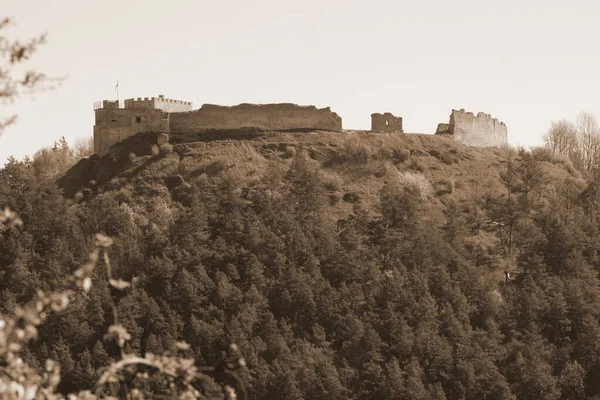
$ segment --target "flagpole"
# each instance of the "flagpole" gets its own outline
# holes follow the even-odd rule
[[[119,100],[119,83],[117,79],[116,91],[117,95],[117,103]]]

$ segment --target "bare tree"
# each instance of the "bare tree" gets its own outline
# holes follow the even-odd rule
[[[567,155],[577,169],[593,173],[600,171],[600,124],[594,114],[582,110],[578,115],[574,123],[566,120],[553,121],[550,128],[543,137],[545,145],[555,153]]]
[[[597,161],[600,149],[600,128],[596,117],[592,114],[583,110],[577,117],[576,122],[578,133],[580,146],[581,156],[583,162],[583,166],[588,172],[596,169],[598,165],[598,161]]]
[[[76,158],[78,160],[85,157],[88,157],[94,153],[93,148],[93,137],[78,137],[75,141],[72,147]]]
[[[22,68],[24,63],[30,59],[40,46],[46,43],[46,34],[31,39],[24,43],[20,42],[19,40],[9,39],[4,35],[4,31],[10,26],[14,24],[11,18],[0,19],[0,100],[5,104],[13,101],[25,94],[31,94],[46,90],[53,89],[58,82],[62,81],[63,78],[51,78],[42,73],[40,73],[30,70],[26,70],[23,74],[14,70]],[[0,117],[0,136],[6,127],[16,122],[17,115],[10,115],[6,117]]]
[[[577,127],[571,122],[564,119],[559,121],[552,121],[550,128],[543,137],[544,142],[546,146],[552,149],[554,153],[573,155],[577,152],[578,146]]]

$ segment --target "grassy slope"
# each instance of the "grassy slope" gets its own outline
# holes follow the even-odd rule
[[[480,148],[468,147],[441,135],[368,133],[359,131],[347,131],[343,133],[321,132],[299,133],[275,133],[257,136],[249,140],[223,140],[175,144],[172,153],[153,155],[146,149],[140,151],[139,143],[116,145],[111,154],[103,158],[101,171],[77,170],[77,166],[64,177],[62,182],[81,182],[98,181],[105,190],[130,187],[140,179],[151,180],[158,183],[167,176],[180,175],[189,183],[203,176],[227,172],[238,179],[240,185],[246,186],[261,178],[268,168],[284,168],[290,165],[295,152],[304,151],[319,165],[329,191],[360,199],[370,204],[376,201],[379,191],[386,179],[393,179],[400,172],[422,173],[431,183],[435,192],[433,201],[444,205],[450,198],[462,205],[490,194],[499,196],[504,190],[498,176],[506,159],[506,151],[498,148]],[[544,162],[544,170],[554,179],[564,180],[569,174],[561,165]],[[115,153],[128,154],[132,150],[139,156],[115,162]],[[331,209],[335,215],[344,210],[343,201]],[[452,194],[442,190],[450,185],[449,180],[453,181]],[[108,177],[105,171],[111,167],[115,170]]]
[[[241,183],[249,183],[260,178],[268,167],[278,166],[282,168],[291,164],[294,152],[305,151],[319,166],[329,189],[346,194],[354,194],[368,203],[374,202],[383,183],[399,172],[421,172],[432,184],[436,192],[447,185],[448,178],[454,181],[453,193],[437,193],[435,199],[442,203],[449,198],[461,203],[490,194],[498,195],[504,191],[498,176],[506,159],[506,151],[498,148],[477,148],[465,146],[446,137],[420,134],[378,134],[352,131],[342,133],[318,132],[293,134],[289,133],[278,133],[242,141],[235,140],[200,142],[175,145],[174,149],[179,155],[167,155],[149,168],[148,175],[163,176],[178,174],[191,181],[204,174],[213,174],[226,170],[239,177]],[[567,171],[559,165],[544,163],[545,171],[555,179],[563,179],[568,176]]]

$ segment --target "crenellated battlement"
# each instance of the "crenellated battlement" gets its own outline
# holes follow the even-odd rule
[[[109,100],[103,100],[101,101],[96,101],[94,104],[94,110],[105,109],[116,109],[121,108],[122,103],[116,100],[115,101]]]
[[[185,101],[165,98],[162,94],[157,97],[141,97],[124,99],[124,109],[136,109],[145,108],[156,109],[171,113],[178,112],[185,112],[192,111],[193,107],[192,102]]]
[[[162,94],[157,97],[152,97],[151,99],[158,102],[163,102],[171,104],[177,104],[192,107],[192,102],[178,100],[165,98]]]

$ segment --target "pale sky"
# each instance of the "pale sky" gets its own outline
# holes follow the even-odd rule
[[[491,2],[483,0],[369,0],[251,0],[174,0],[166,1],[0,0],[0,17],[13,16],[18,26],[7,31],[10,37],[24,39],[47,31],[48,42],[28,64],[47,74],[69,77],[56,91],[18,100],[14,105],[0,108],[2,117],[16,111],[20,119],[0,137],[0,166],[10,154],[22,158],[64,135],[69,142],[93,134],[93,101],[116,98],[115,85],[119,78],[119,98],[164,96],[193,102],[195,110],[205,103],[222,104],[291,102],[303,105],[329,106],[342,117],[344,129],[369,129],[372,112],[390,112],[403,118],[405,132],[433,133],[440,122],[447,122],[452,108],[487,112],[507,124],[510,143],[528,146],[541,144],[541,136],[555,119],[574,119],[582,109],[600,116],[600,56],[597,44],[600,37],[600,2],[596,0],[508,0]]]

